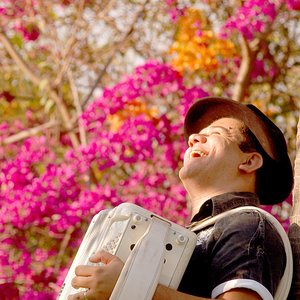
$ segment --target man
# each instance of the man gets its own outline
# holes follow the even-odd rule
[[[246,105],[224,98],[209,97],[198,100],[189,110],[185,119],[184,129],[189,148],[185,153],[183,167],[178,174],[190,197],[192,212],[191,228],[212,217],[241,206],[259,206],[259,204],[273,204],[280,203],[288,197],[292,189],[293,183],[292,167],[288,155],[285,139],[281,132],[265,115],[252,105]],[[216,299],[239,300],[273,299],[286,265],[286,255],[283,243],[277,231],[269,221],[257,210],[247,209],[221,218],[214,224],[202,229],[198,233],[197,245],[177,291],[159,284],[154,295],[153,300],[175,299],[186,300]],[[72,286],[87,288],[88,290],[69,297],[70,300],[78,299],[93,300],[107,299],[108,300],[124,264],[117,257],[101,251],[91,258],[91,262],[103,262],[104,266],[77,266],[76,275],[72,282]]]

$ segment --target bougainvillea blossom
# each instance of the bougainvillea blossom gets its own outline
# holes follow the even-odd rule
[[[231,32],[235,30],[243,35],[246,39],[251,40],[267,32],[272,23],[275,19],[277,15],[277,10],[275,2],[271,0],[248,0],[243,3],[241,7],[237,9],[236,13],[228,19],[223,27],[221,35],[228,36],[227,32]]]
[[[26,139],[21,145],[9,145],[13,160],[6,157],[1,162],[0,184],[1,188],[0,229],[2,233],[13,232],[12,238],[3,239],[0,247],[1,255],[1,266],[13,271],[6,274],[3,280],[23,283],[23,289],[19,289],[23,298],[52,299],[50,286],[54,285],[58,288],[64,276],[56,277],[58,269],[48,268],[46,274],[41,265],[54,263],[60,254],[59,246],[68,236],[70,240],[65,255],[72,257],[79,245],[86,220],[104,208],[115,206],[123,202],[136,203],[183,225],[188,214],[186,206],[186,194],[177,176],[178,168],[185,148],[182,127],[184,113],[193,101],[208,94],[199,87],[186,87],[180,74],[168,65],[150,61],[136,70],[113,87],[104,89],[102,95],[88,106],[80,117],[89,139],[88,145],[73,149],[69,148],[61,159],[61,164],[54,163],[58,158],[56,151],[44,136]],[[24,127],[16,122],[14,126],[4,123],[0,125],[2,140],[9,135],[8,130],[13,133]],[[61,263],[58,270],[61,274],[67,267],[67,263]],[[43,292],[38,289],[41,284],[48,287]],[[31,235],[36,237],[28,242],[27,237]],[[2,153],[9,149],[2,146]],[[15,260],[18,255],[21,259]],[[27,235],[23,234],[26,229]]]

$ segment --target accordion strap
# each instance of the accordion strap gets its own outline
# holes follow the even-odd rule
[[[216,216],[206,219],[195,224],[193,226],[191,229],[192,231],[196,232],[209,226],[214,225],[216,221],[222,218],[230,216],[237,212],[249,210],[257,211],[263,214],[270,223],[275,227],[281,238],[283,242],[286,254],[286,265],[285,270],[277,289],[273,300],[283,300],[287,299],[290,289],[292,281],[293,273],[293,259],[291,246],[287,235],[284,229],[278,220],[274,216],[262,209],[257,207],[251,206],[242,206],[244,207],[239,207],[222,213]]]

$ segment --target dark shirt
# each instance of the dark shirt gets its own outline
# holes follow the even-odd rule
[[[230,216],[219,219],[216,223],[206,228],[200,230],[197,234],[197,244],[193,254],[178,289],[180,291],[197,296],[208,297],[212,297],[212,290],[221,284],[234,279],[248,279],[253,280],[261,284],[274,296],[280,280],[283,274],[286,262],[286,257],[283,243],[276,229],[269,222],[263,214],[249,209],[245,211],[237,212]],[[240,206],[259,206],[259,200],[256,195],[249,193],[227,193],[212,198],[204,203],[192,220],[190,227],[197,223],[205,220],[205,219]]]

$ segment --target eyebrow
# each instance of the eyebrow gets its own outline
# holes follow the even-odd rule
[[[231,133],[230,129],[232,128],[229,129],[225,127],[221,126],[211,126],[209,127],[203,128],[208,130],[210,131],[212,129],[220,129],[224,131],[228,134],[232,134]]]

